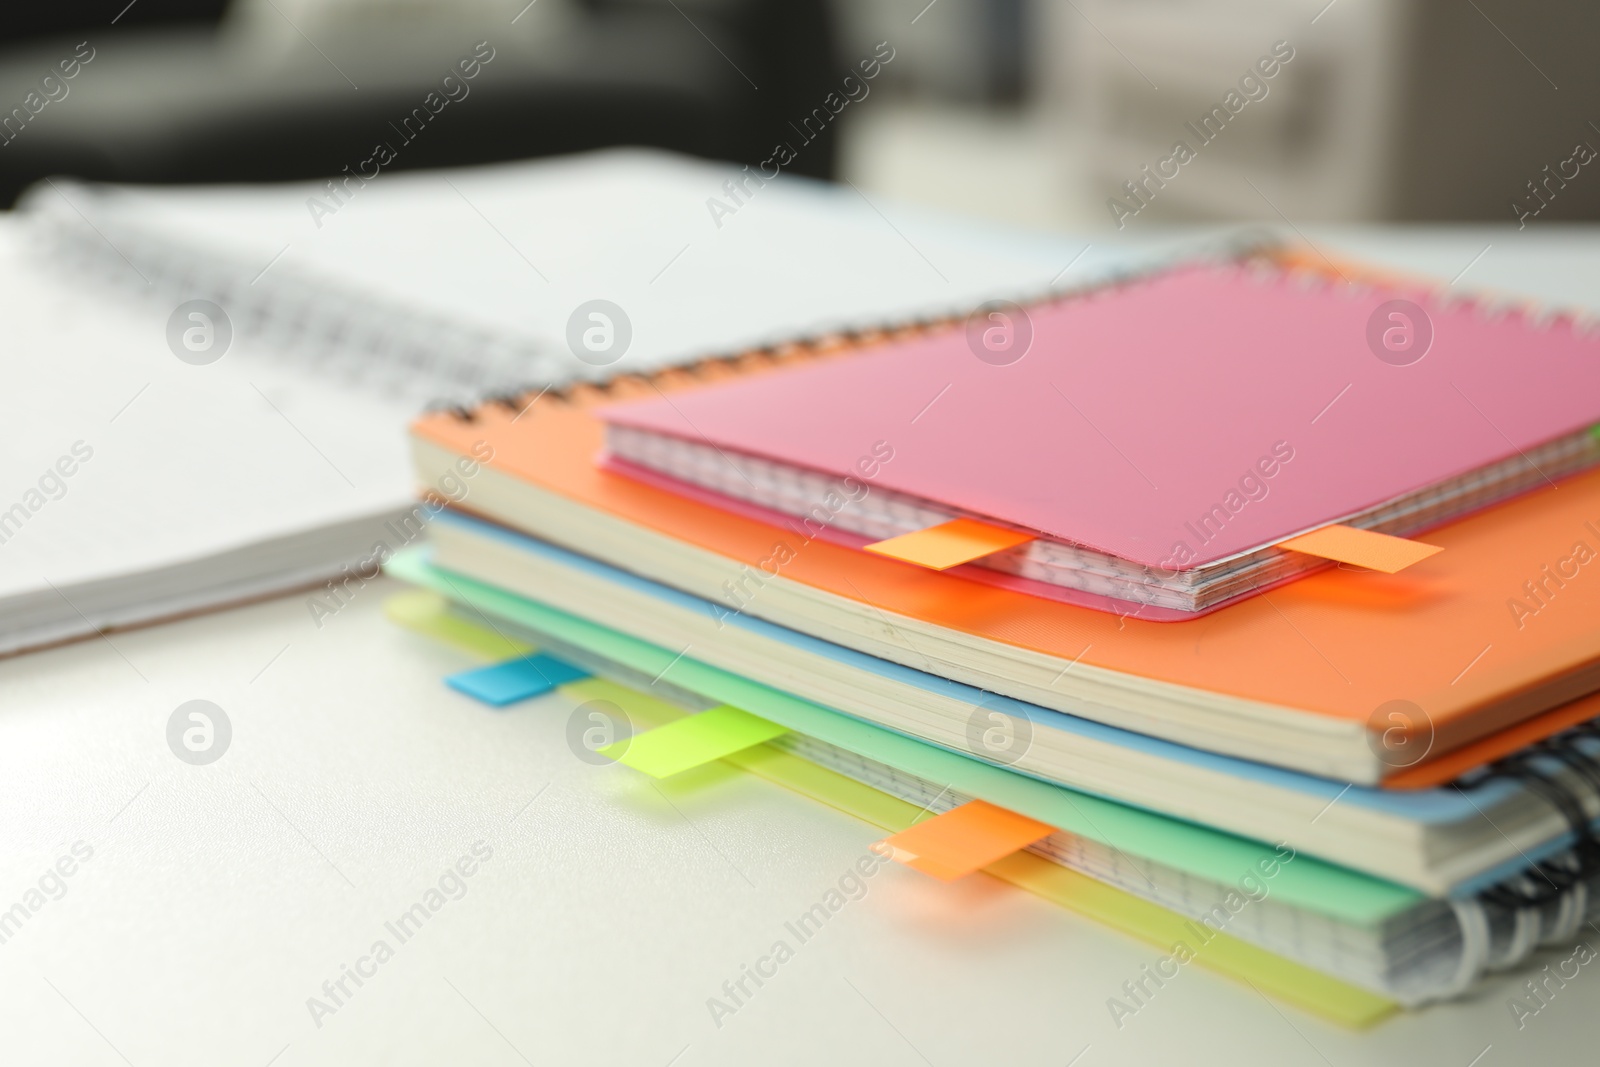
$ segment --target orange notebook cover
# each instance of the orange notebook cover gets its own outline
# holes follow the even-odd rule
[[[1143,622],[1021,594],[812,539],[792,553],[777,580],[797,581],[893,615],[912,616],[955,631],[1094,666],[1358,724],[1377,734],[1389,724],[1379,710],[1400,699],[1420,707],[1432,731],[1427,761],[1385,773],[1386,785],[1417,788],[1436,784],[1595,714],[1595,701],[1579,701],[1600,688],[1600,477],[1595,470],[1438,529],[1428,539],[1446,550],[1398,575],[1333,568],[1187,623]],[[449,412],[429,414],[413,424],[413,436],[464,456],[492,454],[490,468],[757,569],[769,565],[775,542],[795,542],[795,531],[744,518],[596,468],[604,431],[593,410],[602,403],[681,390],[736,374],[761,373],[799,358],[848,358],[849,348],[759,353],[641,379],[621,379],[602,391],[585,385],[564,396],[487,405],[467,417]],[[468,492],[461,506],[494,519]],[[747,610],[761,614],[759,596]]]

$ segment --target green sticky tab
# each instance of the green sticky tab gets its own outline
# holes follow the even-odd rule
[[[532,646],[507,637],[486,626],[462,618],[453,612],[449,600],[441,594],[427,590],[411,590],[391,596],[384,603],[385,613],[390,620],[411,630],[444,642],[483,660],[494,662],[526,656],[535,651]]]
[[[1597,440],[1600,440],[1600,423],[1596,423],[1589,428],[1589,434]]]
[[[614,743],[596,751],[656,778],[665,778],[739,752],[788,732],[786,728],[729,705],[722,705]]]

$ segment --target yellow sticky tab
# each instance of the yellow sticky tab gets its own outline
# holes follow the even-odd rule
[[[665,778],[752,747],[787,732],[786,728],[729,705],[721,705],[600,748],[597,752],[657,778]]]
[[[864,546],[866,551],[936,570],[944,570],[1035,539],[1033,535],[968,519],[962,518]]]
[[[1279,547],[1388,573],[1396,573],[1441,551],[1440,547],[1389,535],[1342,525],[1332,525],[1278,543]]]
[[[883,844],[895,860],[938,879],[948,881],[967,875],[1028,846],[1055,832],[1056,828],[981,800],[972,800],[938,816],[919,823],[886,839]]]
[[[422,634],[447,643],[490,663],[522,657],[536,651],[532,646],[501,634],[489,627],[462,618],[454,613],[447,598],[430,590],[410,590],[390,596],[384,603],[384,611],[391,621]]]

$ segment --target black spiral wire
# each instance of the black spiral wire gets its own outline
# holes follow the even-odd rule
[[[1479,894],[1486,903],[1510,910],[1547,909],[1563,900],[1577,886],[1600,878],[1600,842],[1589,814],[1584,791],[1600,798],[1600,760],[1580,747],[1583,740],[1600,740],[1600,722],[1589,721],[1528,747],[1491,765],[1485,774],[1455,787],[1462,792],[1477,791],[1495,781],[1512,779],[1549,804],[1566,822],[1573,841],[1565,852],[1533,864],[1530,869]],[[1552,760],[1571,771],[1583,786],[1559,779],[1547,769]]]

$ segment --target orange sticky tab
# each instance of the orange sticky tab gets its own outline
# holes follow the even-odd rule
[[[866,551],[936,570],[943,570],[1033,540],[1033,535],[968,519],[962,518],[864,546]]]
[[[1396,573],[1441,551],[1440,547],[1345,525],[1332,525],[1278,543],[1279,547],[1388,573]]]
[[[1055,832],[1056,828],[981,800],[973,800],[943,814],[916,824],[882,842],[895,860],[940,880],[949,881],[966,875],[1038,841]]]

